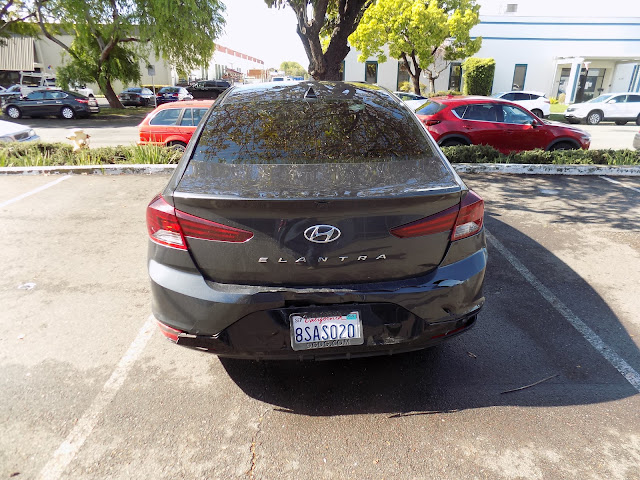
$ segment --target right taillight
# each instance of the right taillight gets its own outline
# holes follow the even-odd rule
[[[157,195],[151,202],[147,208],[147,225],[149,234],[152,241],[161,245],[183,250],[187,249],[187,238],[221,242],[242,243],[254,237],[252,232],[221,224],[185,213],[176,209],[164,200],[161,195]]]
[[[473,235],[480,231],[483,225],[484,209],[484,203],[483,199],[470,189],[467,194],[461,202],[460,210],[454,227],[452,231],[451,240],[456,241]]]

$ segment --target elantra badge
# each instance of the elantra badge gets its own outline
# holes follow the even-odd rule
[[[307,228],[304,232],[305,238],[311,242],[318,243],[329,243],[334,241],[338,239],[341,235],[341,231],[336,227],[329,225],[317,225]]]

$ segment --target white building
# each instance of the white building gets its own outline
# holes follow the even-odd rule
[[[510,3],[487,0],[481,0],[481,23],[472,29],[472,37],[483,37],[482,46],[476,57],[496,59],[493,92],[516,90],[531,90],[544,92],[549,97],[565,96],[567,103],[585,101],[606,92],[640,91],[640,3],[627,0],[609,0],[606,5],[585,0],[568,0],[560,2],[549,0],[514,0]],[[345,80],[375,82],[394,91],[407,79],[399,67],[399,62],[393,59],[381,64],[371,57],[365,64],[357,62],[358,52],[353,49],[344,61]],[[461,62],[455,62],[436,81],[436,90],[460,89],[461,80]],[[421,83],[428,84],[426,77],[421,77]]]

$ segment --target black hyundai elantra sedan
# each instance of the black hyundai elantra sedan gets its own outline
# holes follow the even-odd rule
[[[329,359],[391,354],[427,348],[472,327],[484,302],[482,288],[487,260],[483,200],[463,183],[414,114],[390,92],[374,86],[356,83],[303,81],[233,87],[222,94],[200,123],[168,185],[147,207],[149,242],[148,268],[152,287],[152,310],[163,334],[179,345],[212,352],[221,356],[254,359]]]

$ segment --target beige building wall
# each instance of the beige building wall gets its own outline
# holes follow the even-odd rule
[[[58,68],[69,61],[69,56],[60,46],[48,39],[42,37],[34,41],[33,71],[38,67],[42,73],[47,73],[55,76]],[[168,65],[163,60],[159,60],[151,53],[148,58],[140,61],[141,79],[140,84],[145,85],[151,85],[153,82],[156,85],[171,85],[175,84],[176,76]],[[114,90],[118,93],[127,87],[117,80],[113,84]],[[148,63],[155,66],[155,74],[153,78],[148,75],[147,67]],[[62,42],[68,45],[72,42],[72,37],[67,35],[59,37]],[[101,94],[99,87],[94,82],[86,85],[93,89],[96,94]],[[1,48],[3,54],[13,55],[9,46]]]

